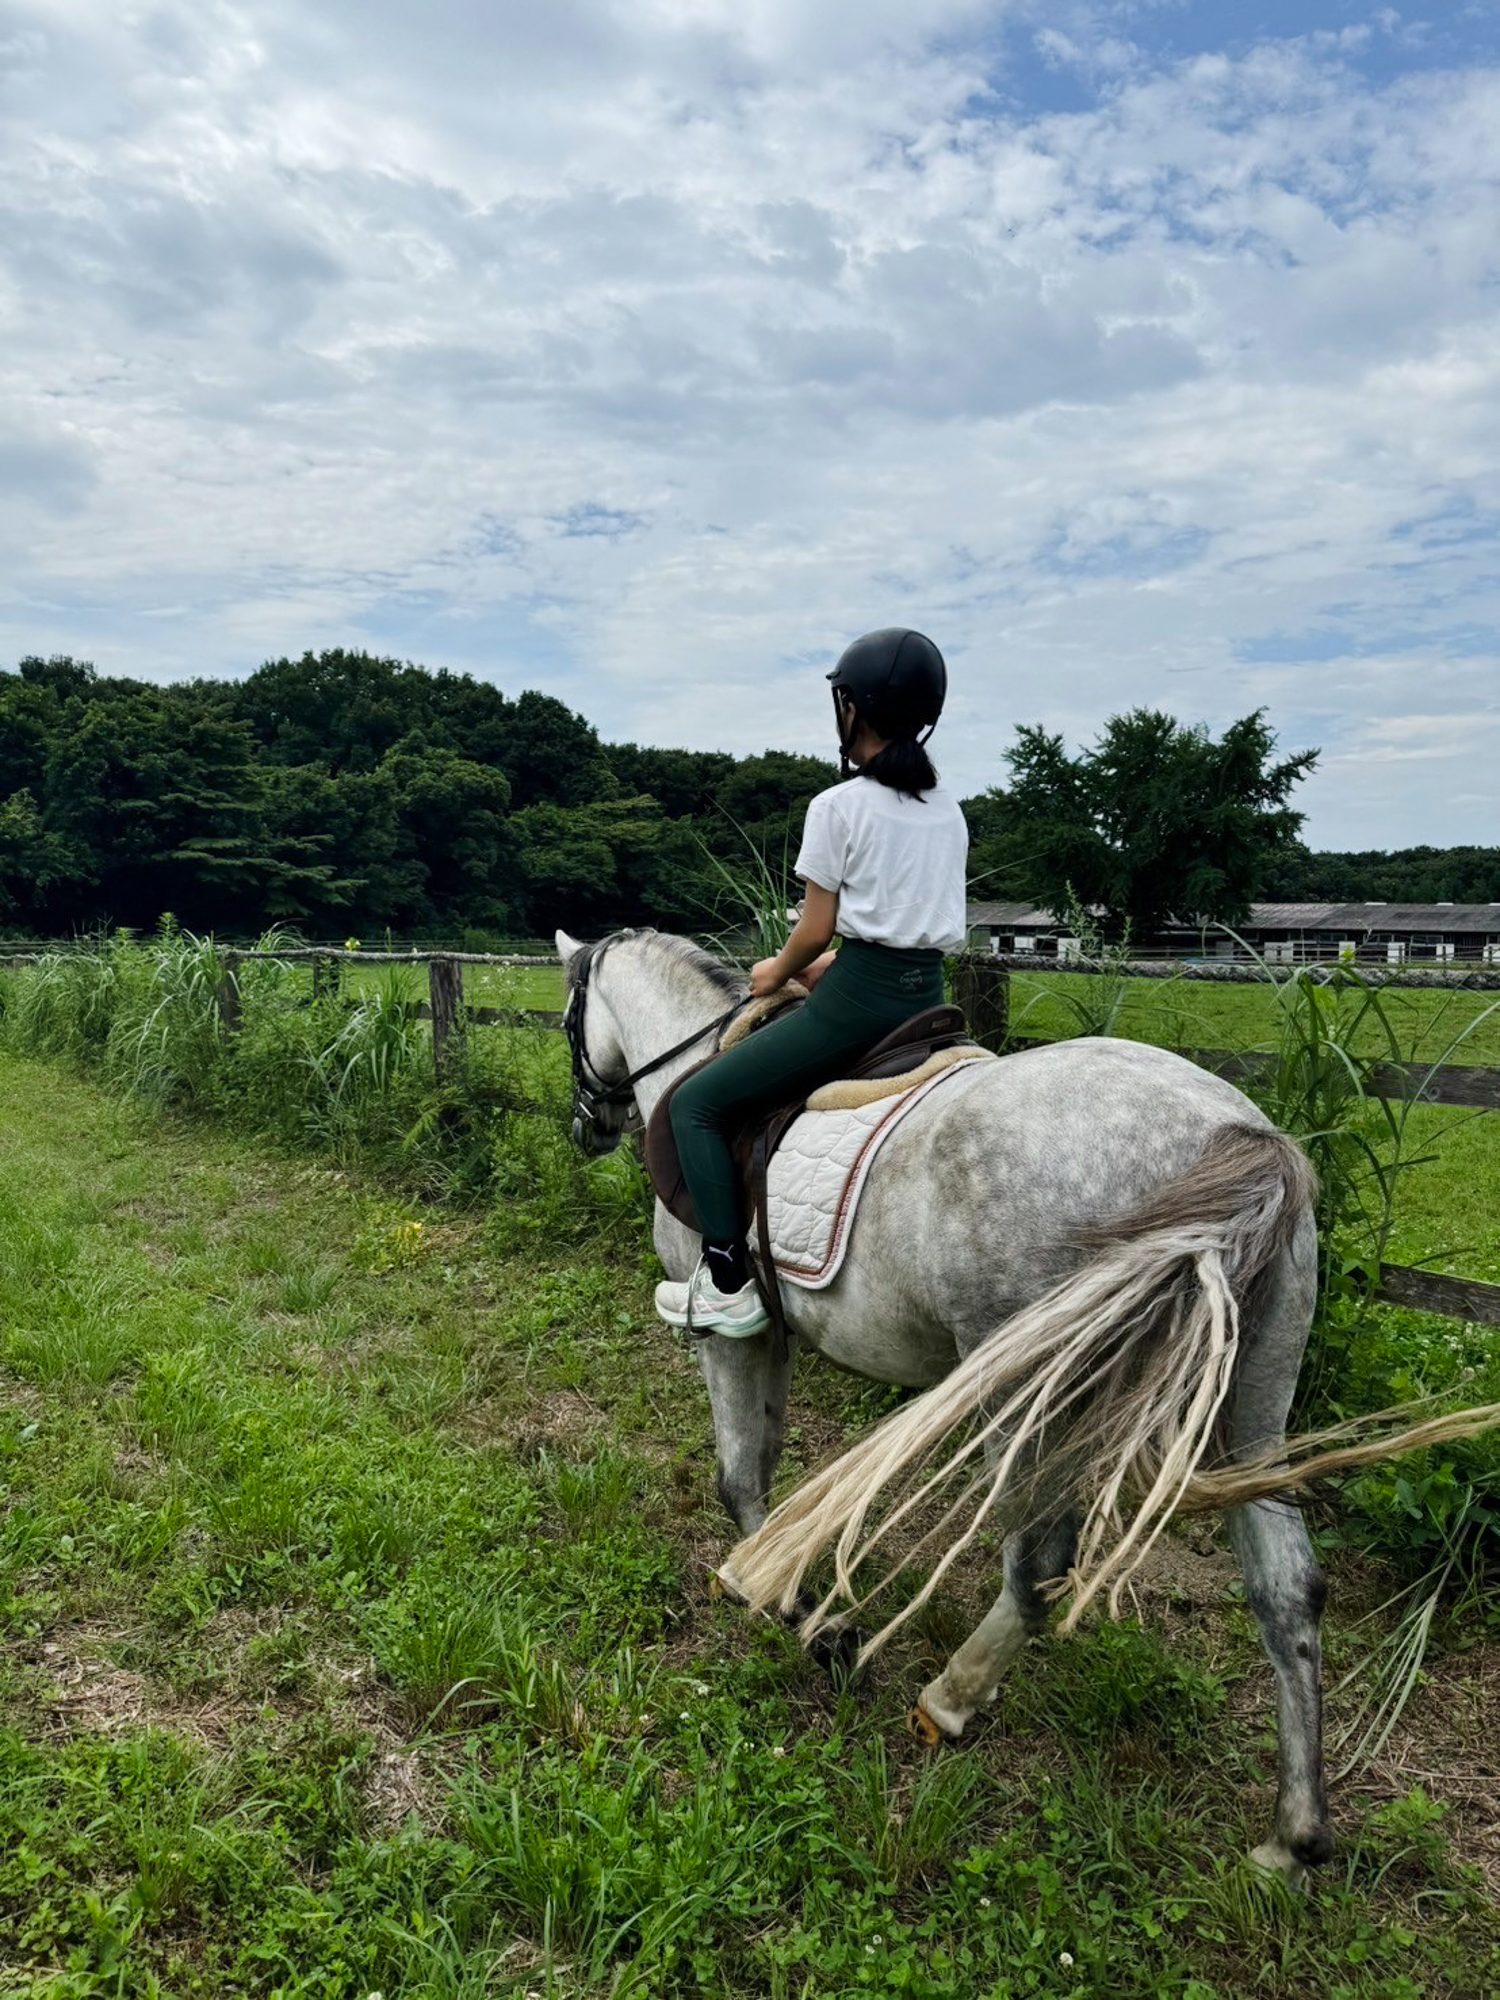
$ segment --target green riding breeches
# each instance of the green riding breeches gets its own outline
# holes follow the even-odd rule
[[[730,1134],[753,1117],[767,1113],[844,1074],[849,1064],[916,1012],[944,1003],[942,954],[935,950],[899,950],[849,939],[814,988],[808,1003],[783,1019],[775,1020],[683,1083],[671,1099],[670,1117],[684,1180],[693,1199],[706,1241],[723,1245],[740,1239],[745,1227],[738,1175],[730,1148]]]

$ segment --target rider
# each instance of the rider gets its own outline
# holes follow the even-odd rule
[[[769,1324],[749,1270],[740,1192],[728,1137],[736,1127],[833,1079],[913,1013],[944,1002],[942,958],[965,942],[967,828],[956,799],[943,790],[924,747],[943,708],[948,674],[938,646],[919,632],[890,627],[853,642],[830,673],[841,754],[842,781],[811,799],[795,871],[807,887],[801,914],[783,950],[751,969],[751,995],[765,997],[796,976],[812,990],[808,1004],[761,1029],[684,1081],[672,1098],[670,1116],[683,1176],[704,1230],[703,1255],[690,1281],[660,1284],[655,1303],[664,1320],[705,1330],[744,1338]],[[844,943],[837,953],[827,949],[837,931]]]

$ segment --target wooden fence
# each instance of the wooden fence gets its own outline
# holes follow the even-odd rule
[[[222,1020],[232,1033],[240,1021],[239,968],[255,956],[311,963],[315,995],[339,989],[344,963],[428,966],[429,1001],[416,1007],[417,1018],[431,1019],[435,1074],[440,1081],[451,1081],[462,1067],[468,1026],[523,1023],[546,1030],[560,1029],[562,1016],[557,1010],[474,1007],[465,1005],[463,967],[474,966],[516,969],[560,967],[559,958],[447,952],[400,953],[301,947],[270,952],[224,950],[219,995]],[[953,994],[968,1016],[975,1039],[995,1050],[1040,1046],[1052,1038],[1013,1034],[1009,1025],[1009,972],[1117,972],[1127,977],[1203,978],[1217,982],[1264,983],[1260,969],[1240,964],[1204,965],[1143,961],[1107,967],[1014,955],[966,953],[954,961]],[[1372,1095],[1481,1109],[1500,1109],[1500,1068],[1377,1063],[1363,1081]],[[1381,1264],[1377,1295],[1392,1303],[1463,1320],[1500,1326],[1500,1286],[1404,1266]],[[1250,1079],[1276,1065],[1270,1052],[1182,1048],[1172,1052],[1233,1081]],[[1403,968],[1378,975],[1361,972],[1361,979],[1384,986],[1500,989],[1500,975],[1484,972],[1441,974]],[[11,966],[35,963],[35,954],[0,960]]]
[[[1296,973],[1326,981],[1340,972],[1354,972],[1365,986],[1383,988],[1491,991],[1500,993],[1500,966],[1477,960],[1452,961],[1443,966],[1375,965],[1347,959],[1294,962],[1245,959],[1086,959],[1031,952],[983,954],[1005,970],[1208,983],[1265,984],[1272,973],[1281,976]]]

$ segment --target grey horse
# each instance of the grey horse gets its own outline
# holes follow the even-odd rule
[[[1322,1757],[1320,1619],[1326,1588],[1290,1487],[1282,1440],[1315,1302],[1314,1181],[1303,1157],[1233,1086],[1166,1051],[1089,1037],[961,1067],[898,1124],[871,1167],[839,1277],[823,1291],[785,1290],[793,1338],[864,1378],[925,1391],[768,1517],[793,1365],[772,1334],[696,1344],[714,1418],[719,1495],[744,1540],[719,1572],[733,1593],[818,1627],[833,1620],[802,1588],[810,1562],[835,1544],[842,1585],[885,1531],[860,1539],[869,1509],[899,1476],[968,1425],[970,1443],[948,1460],[978,1494],[962,1547],[985,1519],[1006,1529],[1001,1597],[919,1697],[913,1723],[930,1741],[958,1737],[1047,1615],[1058,1578],[1074,1585],[1073,1616],[1097,1589],[1117,1590],[1173,1510],[1221,1504],[1278,1690],[1279,1778],[1274,1830],[1252,1858],[1294,1882],[1331,1853]],[[575,1136],[593,1153],[617,1144],[633,1104],[646,1119],[671,1081],[710,1048],[712,1032],[745,991],[736,975],[687,940],[642,930],[583,947],[561,931],[575,1072]],[[699,1254],[696,1238],[657,1204],[654,1244],[668,1275],[686,1278]],[[940,1472],[907,1507],[953,1493]],[[1119,1511],[1128,1490],[1147,1498],[1123,1533]]]

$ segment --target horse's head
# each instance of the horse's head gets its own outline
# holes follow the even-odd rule
[[[719,1034],[745,1001],[744,989],[736,974],[685,938],[665,936],[647,928],[619,931],[595,943],[581,944],[559,929],[555,940],[567,974],[568,998],[563,1022],[571,1055],[574,1092],[573,1138],[586,1153],[596,1156],[613,1151],[631,1122],[638,1083],[657,1077],[656,1092],[666,1079],[659,1074],[688,1054],[703,1055],[703,1044]],[[633,1046],[656,1050],[631,1068],[619,1008],[630,1015]],[[691,1030],[663,1047],[654,1041],[657,1029],[665,1040],[691,1022]],[[600,976],[605,959],[611,960],[606,979]],[[644,1035],[640,1015],[649,1016]]]
[[[609,1153],[619,1145],[633,1109],[633,1084],[616,1021],[608,1003],[595,984],[596,969],[611,947],[631,933],[621,932],[593,944],[581,944],[559,929],[555,941],[566,972],[568,993],[563,1023],[572,1062],[573,1098],[572,1135],[575,1143],[591,1158]]]

